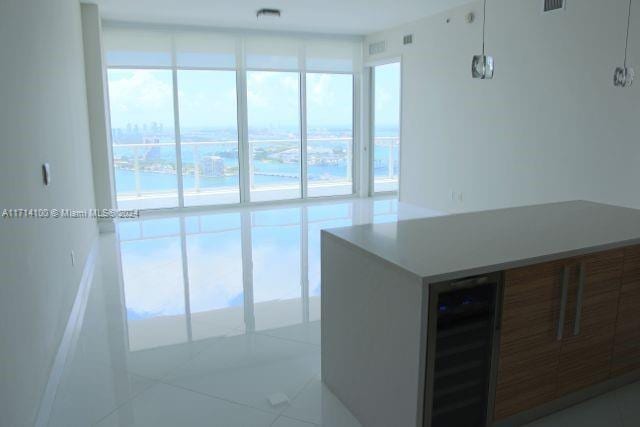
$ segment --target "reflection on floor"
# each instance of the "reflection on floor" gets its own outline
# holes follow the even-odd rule
[[[150,217],[117,225],[117,233],[101,235],[98,267],[74,353],[70,356],[57,393],[49,426],[193,426],[246,427],[259,426],[298,427],[320,425],[335,427],[360,426],[354,417],[320,382],[320,229],[433,215],[438,213],[403,205],[391,199],[356,199],[352,200],[203,212],[195,214]],[[567,410],[539,422],[538,426],[640,426],[635,410],[640,401],[638,385],[583,404],[584,411]],[[621,412],[611,413],[613,404]]]
[[[401,205],[392,199],[352,199],[340,201],[214,211],[172,216],[156,216],[118,224],[117,233],[101,235],[100,261],[74,354],[70,357],[54,405],[49,426],[281,426],[358,426],[357,421],[320,382],[320,229],[433,215],[438,213]]]
[[[259,331],[272,331],[292,325],[303,324],[319,320],[320,274],[320,229],[345,226],[360,223],[394,221],[398,218],[398,202],[391,199],[359,200],[327,204],[288,205],[272,208],[235,210],[184,216],[162,217],[118,224],[118,231],[122,278],[128,328],[128,347],[134,351],[215,337],[230,336]],[[401,205],[405,217],[432,215],[436,213]]]

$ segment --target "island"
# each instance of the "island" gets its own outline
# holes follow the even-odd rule
[[[571,201],[324,230],[321,239],[322,276],[321,299],[322,380],[365,427],[412,426],[516,426],[640,379],[640,210],[584,201]]]

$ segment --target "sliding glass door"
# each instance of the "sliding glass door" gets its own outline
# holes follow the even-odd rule
[[[400,63],[396,62],[374,67],[372,72],[373,86],[373,124],[372,128],[373,138],[373,154],[372,164],[373,192],[383,192],[398,191],[400,144]]]

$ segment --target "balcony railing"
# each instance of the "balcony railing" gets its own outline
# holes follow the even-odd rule
[[[396,157],[395,150],[399,148],[399,137],[391,136],[386,137],[376,137],[374,140],[374,147],[386,147],[387,151],[386,162],[384,162],[385,159],[379,161],[374,158],[374,168],[381,167],[383,163],[386,163],[387,174],[386,179],[392,180],[397,179],[397,175],[395,172]],[[380,176],[376,176],[375,179],[384,179]]]
[[[162,188],[143,188],[142,173],[177,174],[175,155],[175,142],[148,142],[144,143],[113,143],[115,169],[132,171],[133,181],[124,187],[118,184],[118,198],[143,199],[174,197],[177,193],[177,182]],[[241,171],[225,170],[224,159],[212,159],[207,171],[203,171],[202,162],[204,156],[215,155],[216,151],[213,147],[226,145],[230,148],[237,148],[238,141],[215,141],[181,142],[182,171],[183,177],[192,176],[194,180],[184,187],[184,195],[213,194],[225,195],[238,192],[237,179],[231,184],[218,183],[214,185],[208,185],[202,178],[217,177],[237,178]],[[330,172],[309,180],[308,184],[309,188],[319,188],[335,186],[350,186],[352,182],[353,146],[352,137],[320,137],[307,139],[307,171],[324,166],[335,166]],[[249,165],[249,180],[252,190],[269,191],[288,188],[298,188],[299,184],[273,182],[269,184],[257,185],[254,178],[258,175],[267,176],[279,176],[299,179],[299,167],[294,174],[276,170],[259,170],[260,160],[255,158],[255,150],[267,146],[290,146],[281,150],[272,150],[268,155],[271,161],[300,164],[300,141],[293,139],[275,139],[261,140],[251,139],[248,144],[250,158]],[[375,180],[397,181],[396,166],[396,153],[399,142],[399,137],[376,137],[374,143],[376,147],[384,147],[388,149],[382,159],[385,165],[373,165],[387,169],[384,177],[377,175]]]

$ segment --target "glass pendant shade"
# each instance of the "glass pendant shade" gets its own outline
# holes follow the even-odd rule
[[[473,78],[478,79],[492,79],[494,74],[494,61],[492,56],[485,55],[485,41],[486,19],[486,14],[487,0],[484,0],[483,5],[482,41],[482,55],[474,55],[472,59],[472,64],[471,69]]]
[[[635,76],[634,69],[630,67],[617,67],[614,72],[614,87],[630,87],[632,84]]]
[[[628,56],[629,34],[630,28],[631,10],[632,2],[633,1],[629,0],[628,11],[626,34],[625,48],[624,57],[624,62],[622,67],[616,67],[614,71],[613,83],[615,87],[619,87],[623,88],[631,86],[633,82],[635,74],[633,68],[627,66],[628,62]]]
[[[474,55],[472,61],[472,77],[479,79],[492,79],[494,74],[494,61],[492,56],[482,55]]]

